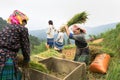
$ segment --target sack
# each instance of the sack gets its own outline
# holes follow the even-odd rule
[[[110,55],[109,55],[105,53],[97,55],[92,63],[91,63],[89,67],[90,71],[94,72],[103,73],[103,74],[107,72],[108,64],[110,59]]]
[[[21,80],[22,75],[21,74],[20,72],[17,72],[17,73],[15,71],[13,60],[10,58],[7,59],[5,63],[5,66],[3,67],[2,71],[1,71],[0,80]],[[15,75],[16,74],[16,75]]]

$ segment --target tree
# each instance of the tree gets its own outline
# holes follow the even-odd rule
[[[0,17],[0,30],[3,30],[1,29],[7,25],[7,21],[5,20],[2,19],[4,18]]]
[[[30,35],[29,34],[30,44],[32,49],[34,49],[34,46],[40,45],[41,42],[40,41],[37,37]]]

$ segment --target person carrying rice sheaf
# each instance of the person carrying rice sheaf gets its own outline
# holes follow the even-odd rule
[[[79,25],[75,24],[73,24],[72,27],[73,34],[72,32],[71,34],[67,25],[65,25],[66,32],[68,36],[70,39],[74,39],[75,41],[76,48],[76,52],[74,60],[75,61],[86,62],[84,63],[88,64],[89,58],[89,49],[88,44],[85,38],[85,36],[86,30],[81,28]]]
[[[24,68],[26,65],[27,67],[30,60],[30,48],[29,37],[28,30],[25,26],[27,23],[28,19],[26,15],[21,12],[17,10],[15,10],[10,16],[8,20],[8,25],[3,28],[0,32],[0,80],[21,80],[22,76],[21,72],[19,71],[18,66],[17,54],[19,50],[20,49],[21,49],[23,57],[24,57],[23,64]]]

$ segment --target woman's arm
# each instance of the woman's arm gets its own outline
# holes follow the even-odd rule
[[[22,53],[24,57],[24,62],[29,62],[30,60],[30,46],[29,37],[28,30],[29,29],[25,28],[23,30],[22,28],[21,37],[21,45]]]
[[[66,33],[70,39],[78,40],[79,41],[84,41],[85,39],[84,38],[84,34],[81,34],[75,35],[71,33],[70,32],[70,31],[67,25],[65,25]]]

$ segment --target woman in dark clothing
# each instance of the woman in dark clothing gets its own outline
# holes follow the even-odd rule
[[[30,59],[30,47],[29,40],[28,36],[29,38],[28,29],[24,26],[27,24],[27,20],[25,19],[20,22],[22,22],[21,24],[17,24],[13,23],[14,24],[9,24],[0,31],[0,80],[21,80],[21,79],[20,75],[17,74],[19,69],[18,68],[17,61],[18,61],[16,57],[17,57],[17,54],[20,48],[22,51],[22,52],[24,59],[24,63],[23,61],[24,65],[23,66],[27,65],[29,63]]]
[[[74,60],[75,61],[86,62],[84,63],[88,64],[89,56],[89,51],[88,44],[85,39],[85,33],[86,31],[78,26],[79,25],[74,25],[72,26],[72,30],[74,34],[70,33],[70,32],[67,25],[65,27],[67,35],[68,35],[70,39],[74,39],[75,41],[76,48],[76,52]]]

